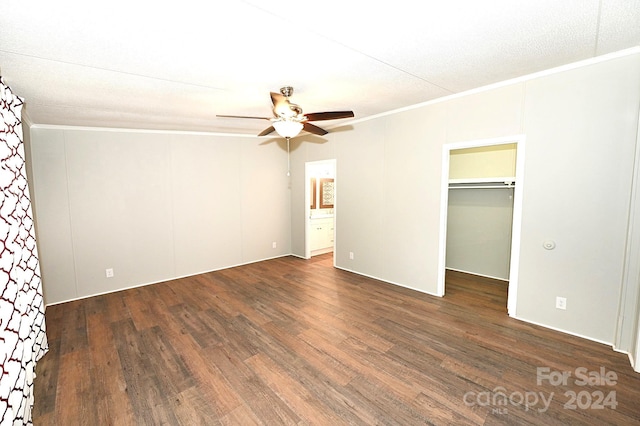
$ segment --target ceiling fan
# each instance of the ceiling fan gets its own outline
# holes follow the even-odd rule
[[[312,121],[321,121],[355,117],[353,111],[343,111],[321,112],[305,114],[300,106],[291,102],[289,98],[293,93],[293,87],[289,86],[285,86],[280,89],[280,93],[270,92],[273,105],[273,117],[238,116],[232,115],[217,115],[217,117],[232,118],[257,119],[270,120],[273,124],[261,132],[258,136],[265,136],[275,131],[281,136],[288,139],[297,136],[303,130],[316,135],[324,135],[329,132],[311,123]]]

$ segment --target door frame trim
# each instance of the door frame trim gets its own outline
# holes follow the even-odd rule
[[[448,188],[450,160],[450,152],[453,150],[496,145],[516,144],[516,166],[512,226],[511,255],[510,264],[507,309],[509,316],[516,317],[521,238],[523,191],[524,183],[525,143],[526,137],[523,133],[504,137],[485,139],[473,140],[444,144],[442,152],[442,165],[439,244],[438,274],[437,281],[437,296],[445,296],[446,245],[448,202]]]

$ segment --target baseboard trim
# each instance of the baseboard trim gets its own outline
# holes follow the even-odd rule
[[[512,318],[548,329],[556,331],[598,343],[609,346],[614,352],[615,350],[613,343],[584,335],[542,323],[524,318],[517,316],[509,316]]]
[[[442,297],[440,295],[420,289],[412,287],[402,284],[384,279],[371,275],[366,274],[335,265],[334,267],[341,270],[352,273],[379,281],[386,284],[389,284],[415,291],[421,293],[437,297]]]
[[[57,305],[98,296],[132,289],[179,279],[190,277],[198,275],[232,268],[283,257],[292,256],[293,254],[289,253],[271,257],[240,263],[209,270],[177,276],[159,280],[129,286],[98,293],[87,295],[77,297],[60,301],[45,304],[45,307]]]
[[[510,279],[506,278],[496,277],[494,276],[482,274],[475,272],[469,271],[453,268],[446,267],[445,269],[448,270],[463,273],[477,276],[507,282],[508,284],[509,280]]]

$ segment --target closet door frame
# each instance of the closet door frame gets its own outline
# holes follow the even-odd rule
[[[511,238],[511,256],[509,272],[509,282],[507,308],[510,317],[516,317],[517,291],[518,281],[521,235],[523,188],[525,149],[525,134],[519,134],[504,137],[456,142],[443,145],[442,158],[442,165],[439,246],[439,261],[437,294],[444,297],[445,291],[446,247],[449,182],[450,152],[454,150],[506,144],[516,144],[516,164],[512,227]]]

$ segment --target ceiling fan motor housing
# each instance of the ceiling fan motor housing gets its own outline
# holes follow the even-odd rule
[[[286,120],[292,120],[299,121],[304,119],[302,114],[303,110],[300,106],[289,101],[289,97],[293,94],[294,90],[292,86],[285,86],[280,89],[280,93],[286,98],[278,102],[274,102],[273,110],[275,117]]]
[[[292,95],[294,90],[292,86],[285,86],[280,89],[280,93],[284,96],[288,98],[289,97]]]

